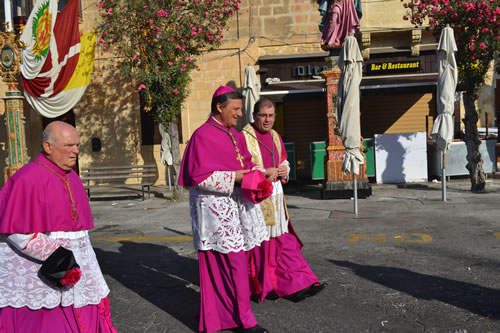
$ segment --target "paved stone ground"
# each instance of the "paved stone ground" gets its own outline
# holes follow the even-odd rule
[[[500,247],[500,179],[490,179],[485,194],[470,193],[468,180],[449,181],[448,202],[441,201],[441,183],[431,183],[399,185],[373,185],[373,196],[359,200],[359,215],[353,216],[353,200],[321,200],[317,186],[289,184],[286,189],[289,211],[295,228],[305,245],[303,253],[320,280],[328,283],[327,288],[317,296],[299,303],[292,303],[283,299],[253,305],[254,312],[260,324],[273,332],[461,332],[500,332],[500,262],[498,254]],[[195,317],[199,307],[199,292],[196,253],[192,245],[189,211],[185,193],[175,200],[164,188],[156,188],[156,197],[145,201],[138,199],[91,201],[96,224],[91,237],[103,271],[111,289],[110,298],[114,323],[119,332],[196,332],[198,323]]]

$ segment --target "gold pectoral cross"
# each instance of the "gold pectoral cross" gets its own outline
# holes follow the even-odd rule
[[[229,135],[234,146],[237,154],[237,158],[236,159],[240,161],[241,166],[244,168],[244,164],[243,162],[244,158],[241,155],[237,146],[237,143],[233,136],[233,135],[230,131],[220,127],[212,123],[209,122],[207,123],[225,132]],[[216,119],[215,121],[217,121]]]
[[[236,159],[240,161],[242,167],[244,167],[244,166],[243,159],[244,161],[243,155],[242,157],[239,151],[239,149],[236,149],[237,154],[237,158]]]

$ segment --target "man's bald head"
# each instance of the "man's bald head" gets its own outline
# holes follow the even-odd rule
[[[54,143],[54,138],[53,136],[65,131],[72,131],[76,132],[76,129],[71,125],[65,122],[59,121],[53,121],[48,124],[45,128],[42,134],[42,144],[46,141],[52,143]]]
[[[44,153],[47,158],[62,169],[65,170],[69,170],[75,166],[77,157],[79,152],[79,144],[80,142],[78,133],[74,127],[67,123],[59,121],[53,121],[47,125],[42,134],[42,148]]]

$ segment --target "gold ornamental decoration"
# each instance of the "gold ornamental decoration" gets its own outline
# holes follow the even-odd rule
[[[3,81],[9,85],[17,85],[17,76],[20,72],[20,66],[22,63],[22,58],[20,55],[20,50],[26,47],[24,43],[18,39],[18,37],[15,33],[7,31],[7,27],[8,23],[4,21],[3,31],[0,32],[0,74],[3,78]]]
[[[26,47],[24,43],[19,40],[19,35],[14,32],[8,30],[8,23],[4,23],[3,31],[0,31],[0,74],[3,80],[7,85],[7,91],[3,98],[5,105],[5,122],[8,141],[7,146],[9,154],[6,167],[4,169],[4,180],[6,181],[29,160],[26,150],[24,123],[24,111],[23,96],[17,87],[18,83],[17,78],[20,72],[20,67],[22,64],[21,50]]]

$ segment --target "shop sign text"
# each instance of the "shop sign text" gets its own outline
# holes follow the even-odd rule
[[[367,73],[375,73],[396,72],[405,72],[416,71],[420,70],[421,62],[419,59],[414,61],[389,62],[387,62],[366,64],[366,69],[365,67]]]
[[[328,66],[324,65],[323,66],[313,65],[308,65],[304,66],[297,66],[293,68],[293,76],[296,77],[308,77],[320,75],[321,72],[324,71],[328,70]]]

